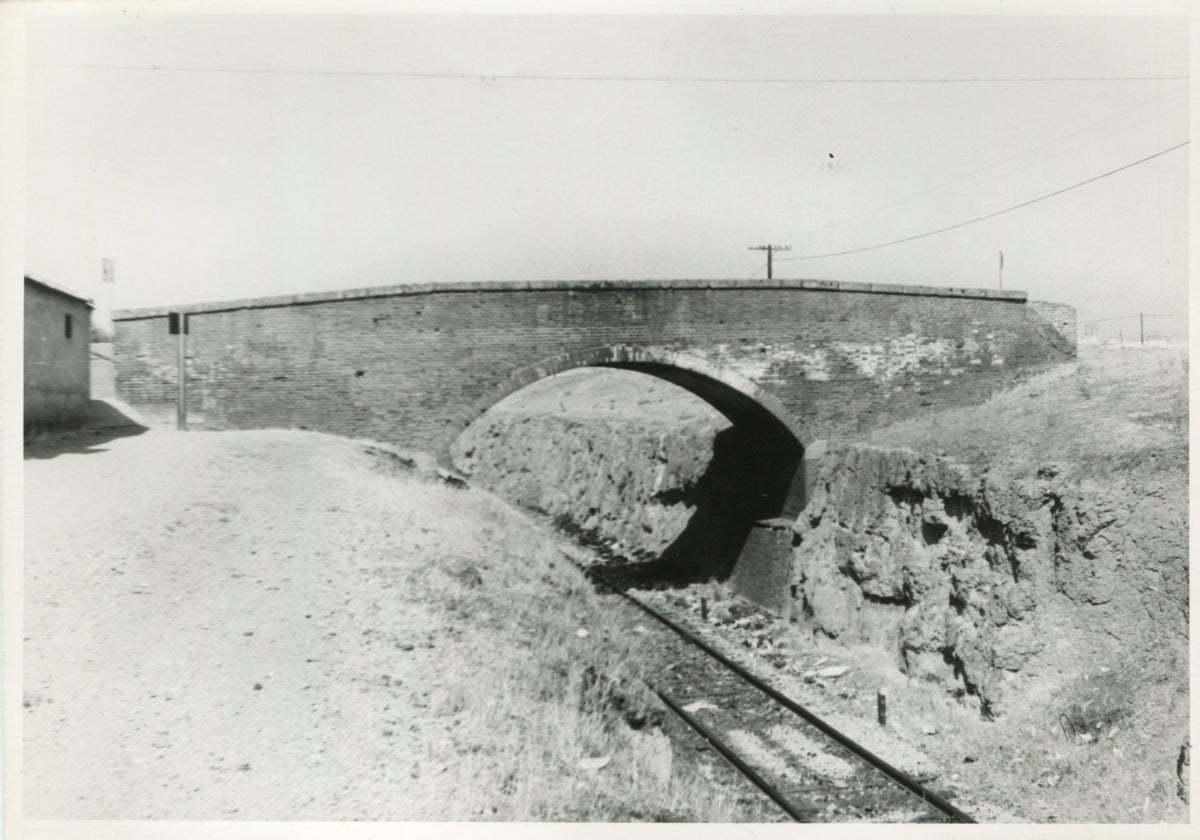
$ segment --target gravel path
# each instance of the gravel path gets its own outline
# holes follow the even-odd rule
[[[428,698],[419,681],[437,670],[437,652],[427,638],[431,625],[419,606],[390,610],[405,567],[455,543],[454,490],[399,480],[357,443],[300,432],[187,433],[152,431],[83,447],[78,441],[25,460],[24,799],[25,817],[69,819],[428,819],[435,801],[413,755]]]

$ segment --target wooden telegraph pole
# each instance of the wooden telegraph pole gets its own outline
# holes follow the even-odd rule
[[[773,275],[772,256],[774,251],[791,251],[791,246],[769,245],[752,246],[748,249],[754,251],[766,251],[768,255],[767,272],[767,279],[773,279]]]
[[[113,258],[102,258],[102,281],[106,292],[104,304],[104,310],[100,316],[100,331],[106,336],[106,340],[112,341],[114,329],[112,319],[113,303],[114,267]]]

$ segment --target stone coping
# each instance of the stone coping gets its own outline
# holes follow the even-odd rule
[[[1005,290],[813,280],[634,280],[454,282],[382,286],[217,302],[118,310],[113,313],[113,320],[134,320],[165,316],[171,312],[200,313],[315,304],[340,301],[414,295],[527,291],[633,291],[691,289],[702,290],[800,290],[935,297],[953,297],[1023,302],[1027,300],[1027,292]]]

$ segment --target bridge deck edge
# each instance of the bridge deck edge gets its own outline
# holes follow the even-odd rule
[[[460,282],[395,285],[179,305],[115,310],[112,317],[119,321],[162,317],[172,312],[200,313],[259,308],[270,308],[387,297],[456,293],[497,293],[519,291],[568,291],[573,292],[675,290],[792,290],[983,299],[1023,303],[1027,301],[1027,293],[1021,291],[817,280],[772,280],[691,280],[527,281]]]

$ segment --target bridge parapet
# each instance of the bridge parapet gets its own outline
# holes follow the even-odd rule
[[[209,313],[242,309],[267,308],[389,297],[445,294],[559,291],[577,292],[625,290],[644,291],[648,290],[777,289],[845,292],[849,293],[1026,301],[1027,293],[1020,291],[896,284],[877,284],[821,280],[701,280],[677,279],[648,281],[624,280],[449,282],[365,287],[331,291],[179,305],[175,306],[119,310],[114,313],[114,319],[131,320],[164,316],[170,312]]]

